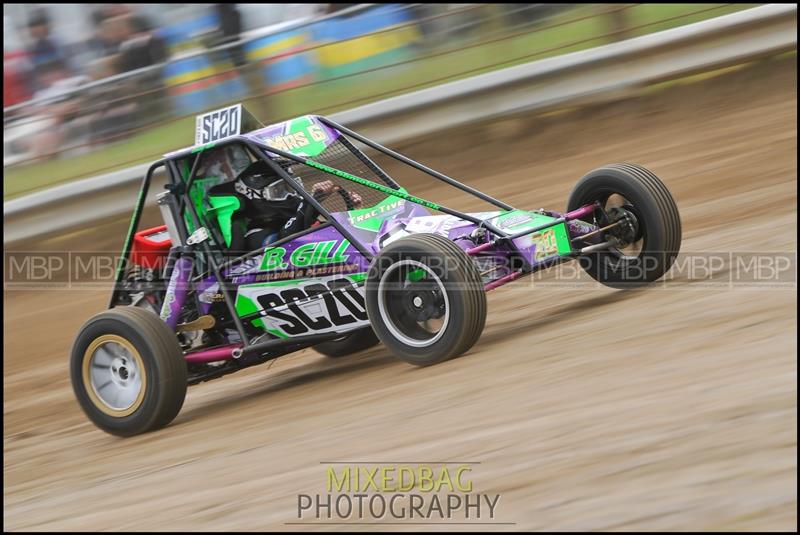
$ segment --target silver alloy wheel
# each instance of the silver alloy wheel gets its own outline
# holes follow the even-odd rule
[[[140,401],[143,385],[140,361],[125,345],[113,340],[105,340],[94,348],[89,358],[89,369],[90,387],[97,398],[112,411],[118,412],[122,411],[126,412]]]

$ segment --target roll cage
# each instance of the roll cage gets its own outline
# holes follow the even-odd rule
[[[129,260],[134,235],[138,228],[146,198],[154,175],[159,169],[165,168],[168,178],[166,188],[178,203],[172,207],[176,228],[182,242],[171,247],[162,280],[170,280],[171,274],[179,257],[199,248],[200,270],[207,275],[212,273],[218,281],[223,300],[242,341],[242,351],[248,354],[262,352],[283,345],[292,344],[298,348],[329,339],[330,335],[310,335],[297,337],[290,340],[273,340],[255,343],[249,338],[235,307],[235,297],[229,277],[223,277],[223,270],[265,252],[262,247],[232,259],[227,259],[219,232],[198,211],[190,196],[200,166],[209,150],[238,145],[245,148],[251,157],[264,162],[306,202],[313,206],[324,218],[325,222],[274,242],[269,247],[278,246],[327,226],[333,226],[369,261],[375,255],[320,202],[308,191],[294,180],[283,166],[274,161],[279,158],[362,186],[473,223],[487,232],[486,242],[465,251],[471,256],[505,244],[520,267],[509,280],[578,255],[578,250],[569,255],[555,255],[533,265],[521,253],[514,241],[523,236],[533,234],[569,221],[591,215],[598,206],[588,205],[538,226],[514,233],[499,228],[486,218],[481,218],[407,193],[351,143],[354,155],[366,165],[389,179],[387,186],[259,141],[242,134],[174,153],[152,164],[143,178],[117,269],[109,309],[120,304],[121,287]],[[325,117],[315,116],[317,120],[342,136],[351,138],[383,154],[412,167],[438,180],[491,204],[502,211],[514,211],[514,207],[383,146]],[[192,241],[193,234],[186,225],[187,215],[195,229],[204,229],[210,236]],[[177,161],[188,157],[192,163],[187,177],[182,177]],[[203,275],[192,278],[198,281]]]

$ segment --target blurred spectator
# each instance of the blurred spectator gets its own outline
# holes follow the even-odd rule
[[[120,39],[119,54],[115,62],[118,72],[122,73],[147,67],[165,62],[168,56],[167,48],[163,39],[157,35],[147,20],[137,15],[122,15],[113,19],[115,34]]]
[[[73,76],[65,62],[59,59],[56,59],[45,64],[40,65],[38,71],[39,80],[43,84],[43,88],[34,93],[33,97],[35,100],[46,99],[51,102],[59,101],[64,99],[65,95],[81,85],[89,81],[88,77],[81,75]]]
[[[96,87],[92,91],[94,102],[103,103],[96,106],[91,121],[92,144],[119,139],[128,135],[137,128],[157,120],[164,109],[165,99],[160,68],[152,68],[130,77]],[[115,16],[111,11],[111,17],[103,21],[110,35],[119,42],[117,53],[109,58],[100,58],[91,65],[99,78],[147,68],[162,64],[168,60],[168,51],[164,41],[143,17],[125,12]]]
[[[88,76],[73,76],[63,61],[57,59],[39,66],[38,73],[39,78],[44,87],[33,95],[35,101],[44,101],[32,108],[31,120],[27,121],[29,128],[28,137],[19,140],[21,144],[26,144],[34,157],[38,158],[50,156],[68,141],[77,141],[86,132],[79,132],[80,126],[85,124],[85,119],[80,119],[80,110],[85,103],[82,97],[74,93],[74,89],[88,82]]]
[[[250,95],[263,95],[267,85],[264,77],[265,73],[260,62],[248,63],[242,44],[238,44],[222,51],[216,51],[214,60],[220,62],[229,57],[247,86]],[[219,22],[216,38],[211,43],[212,49],[239,41],[242,30],[242,21],[241,16],[235,4],[214,4],[214,10]],[[267,97],[262,96],[251,99],[249,106],[256,117],[267,117],[269,109],[267,102]]]
[[[10,52],[4,50],[4,60],[3,69],[4,73],[3,84],[3,106],[4,108],[18,104],[31,98],[31,92],[29,86],[29,65],[26,53],[21,50]]]
[[[35,90],[41,90],[47,87],[41,78],[41,71],[44,66],[51,66],[57,62],[68,70],[67,60],[62,53],[63,48],[51,37],[51,30],[49,16],[45,10],[39,9],[30,18],[28,24],[28,30],[32,43],[28,52],[29,60],[31,61],[33,68]]]
[[[86,43],[86,47],[91,57],[89,61],[107,57],[116,53],[119,46],[119,39],[114,35],[113,26],[110,22],[112,17],[109,9],[101,7],[91,12],[91,17],[93,25],[93,33]]]
[[[437,39],[437,34],[444,33],[439,30],[439,26],[443,24],[444,16],[437,20],[434,17],[446,11],[447,7],[440,4],[434,4],[419,3],[408,6],[408,12],[416,24],[422,35],[422,39],[415,42],[414,45],[421,49],[432,48],[440,44]]]
[[[220,46],[233,43],[239,40],[242,29],[241,16],[235,4],[215,4],[214,9],[219,20],[219,37],[214,46]],[[241,44],[228,49],[230,57],[236,67],[242,67],[246,62]]]

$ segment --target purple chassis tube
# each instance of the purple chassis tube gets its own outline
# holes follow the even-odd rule
[[[190,278],[193,266],[193,261],[190,257],[183,256],[176,261],[170,280],[161,313],[161,317],[173,331],[177,326],[182,308],[188,291]]]
[[[229,360],[233,358],[233,351],[243,346],[240,344],[233,344],[227,346],[219,347],[203,350],[187,353],[185,355],[186,361],[190,363],[203,363],[224,360]]]

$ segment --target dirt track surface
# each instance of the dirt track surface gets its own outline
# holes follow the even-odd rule
[[[797,527],[796,287],[707,285],[684,274],[646,291],[621,292],[594,286],[576,288],[552,285],[552,274],[533,284],[526,279],[490,293],[490,314],[483,337],[466,357],[420,370],[393,359],[382,347],[337,362],[308,351],[191,389],[180,416],[165,430],[122,441],[96,430],[80,412],[69,386],[67,355],[75,333],[87,317],[105,307],[108,291],[4,292],[4,518],[6,529],[119,530],[361,528],[357,526],[295,526],[297,495],[324,493],[326,461],[472,461],[475,492],[501,494],[495,526],[452,526],[447,529],[792,529]],[[683,219],[684,252],[796,252],[796,67],[793,59],[591,110],[493,125],[471,136],[421,141],[401,147],[408,153],[518,206],[562,208],[575,181],[590,169],[615,161],[638,161],[661,176],[675,195]],[[127,224],[120,222],[37,245],[48,250],[116,248]],[[409,191],[441,201],[446,191],[412,178]],[[469,139],[481,149],[448,154],[448,147]],[[466,209],[481,209],[480,204],[448,202]],[[714,273],[725,281],[731,265]]]

